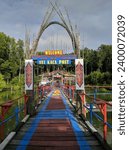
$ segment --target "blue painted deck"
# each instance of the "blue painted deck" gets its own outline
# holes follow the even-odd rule
[[[6,149],[11,149],[22,150],[29,149],[33,150],[33,149],[37,150],[41,149],[48,150],[52,149],[59,150],[63,150],[65,149],[70,150],[74,150],[78,149],[83,150],[102,150],[102,148],[100,145],[93,136],[92,137],[88,130],[87,133],[87,138],[86,135],[83,129],[79,124],[77,119],[75,118],[73,113],[70,108],[67,100],[65,96],[62,91],[60,91],[60,95],[57,96],[53,95],[53,90],[48,96],[44,104],[40,109],[38,113],[35,117],[29,119],[32,120],[26,124],[19,132],[10,143],[7,147]],[[52,108],[53,108],[56,103],[54,105],[54,100],[55,98],[57,103],[59,98],[61,108],[56,109],[48,109],[49,107],[50,102],[53,101],[52,105],[53,104]],[[66,109],[62,109],[63,106]]]

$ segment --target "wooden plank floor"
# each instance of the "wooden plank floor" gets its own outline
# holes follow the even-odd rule
[[[69,106],[67,101],[62,93],[59,94],[61,95],[54,95],[51,93],[48,97],[45,103],[39,107],[39,111],[37,115],[33,117],[31,117],[15,136],[5,149],[6,150],[26,150],[24,149],[31,150],[80,150],[78,149],[85,150],[103,150],[103,148],[93,135],[85,128],[82,128],[78,121],[74,116]]]

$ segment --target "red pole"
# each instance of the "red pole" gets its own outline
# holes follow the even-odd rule
[[[72,87],[72,100],[74,100],[74,89]]]
[[[42,86],[42,98],[44,95],[44,86]]]
[[[69,94],[70,96],[69,91],[69,85],[67,87],[68,93],[68,97],[69,99]]]
[[[25,117],[27,113],[27,100],[28,98],[26,94],[24,94],[24,113]]]
[[[39,102],[41,97],[40,93],[41,87],[39,85],[37,88],[38,98],[38,100],[37,105],[38,103]]]
[[[0,127],[0,140],[2,141],[4,138],[4,124],[2,124]],[[5,110],[5,107],[1,107],[1,117],[2,123],[4,121],[5,115],[4,116],[5,112],[4,114]]]
[[[107,133],[107,124],[106,126],[107,118],[107,105],[106,102],[103,106],[104,114],[103,113],[104,117],[104,126],[103,131],[104,133],[103,132],[104,138],[105,142],[106,141]]]
[[[1,117],[2,123],[4,121],[5,117],[5,116],[9,110],[12,105],[13,105],[12,101],[9,101],[7,102],[2,105],[1,106]],[[4,138],[4,125],[3,123],[0,127],[0,139],[3,140]]]

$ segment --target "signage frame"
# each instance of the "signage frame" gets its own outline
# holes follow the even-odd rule
[[[84,66],[83,59],[75,59],[75,67],[76,81],[76,90],[84,90]]]
[[[34,76],[33,69],[33,60],[31,59],[27,59],[29,60],[25,60],[25,88],[26,92],[28,90],[33,90],[34,85],[33,87],[34,82],[33,79],[34,81],[33,77],[34,79],[33,74]]]

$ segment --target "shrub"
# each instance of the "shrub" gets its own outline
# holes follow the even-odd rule
[[[4,88],[6,88],[6,83],[2,74],[0,74],[0,90]]]
[[[24,83],[24,75],[22,75],[21,74],[20,79],[19,81],[19,76],[13,78],[10,83],[14,88],[15,89],[19,89],[23,87]]]
[[[111,79],[112,75],[108,72],[102,73],[99,71],[93,71],[95,72],[91,72],[89,75],[85,76],[85,84],[97,85],[101,85],[106,84],[104,85],[108,84],[111,84],[111,81],[112,77]]]

